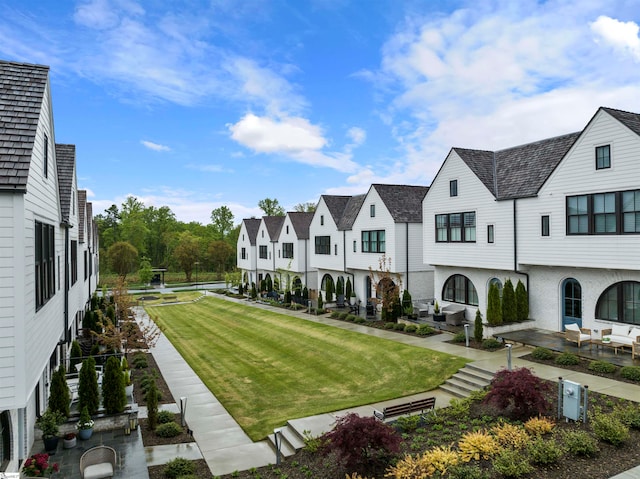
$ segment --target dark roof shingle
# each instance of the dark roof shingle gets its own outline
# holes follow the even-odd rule
[[[255,246],[257,234],[260,226],[261,220],[256,218],[248,218],[243,220],[247,233],[249,237],[250,244]]]
[[[289,212],[288,215],[290,219],[298,239],[309,239],[309,230],[310,224],[313,218],[314,214],[313,212]]]
[[[351,230],[364,201],[366,194],[358,195],[350,197],[348,201],[338,224],[338,230]]]
[[[429,188],[424,186],[398,185],[376,184],[371,186],[376,190],[396,223],[422,223],[422,202]]]
[[[56,160],[58,179],[58,185],[62,218],[63,222],[69,222],[71,207],[75,160],[75,145],[59,144],[55,144]]]

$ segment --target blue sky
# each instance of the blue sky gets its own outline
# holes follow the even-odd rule
[[[77,145],[78,187],[87,189],[96,214],[132,194],[149,206],[169,206],[181,221],[209,222],[211,210],[227,204],[238,223],[242,218],[262,215],[256,204],[265,197],[276,198],[289,211],[297,203],[316,202],[321,194],[354,194],[366,192],[371,182],[428,185],[451,147],[499,149],[582,129],[600,105],[640,112],[640,10],[634,0],[527,1],[275,0],[96,0],[82,1],[0,0],[0,59],[50,65],[56,142]]]

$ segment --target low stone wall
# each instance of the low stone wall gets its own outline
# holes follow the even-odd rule
[[[535,320],[529,320],[525,321],[505,324],[497,326],[492,326],[486,323],[483,323],[483,334],[485,338],[499,337],[502,334],[515,331],[518,331],[535,327],[536,325]]]
[[[123,413],[109,415],[103,414],[99,414],[93,417],[94,423],[94,432],[118,429],[123,429],[128,424],[129,416],[132,412],[137,418],[138,412],[137,405],[133,406],[127,407]],[[72,415],[68,420],[59,427],[59,436],[63,437],[66,433],[71,432],[77,433],[76,425],[79,417],[78,415]],[[42,439],[42,433],[37,427],[35,430],[35,439],[38,440]]]

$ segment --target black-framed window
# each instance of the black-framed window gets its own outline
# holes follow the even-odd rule
[[[476,242],[476,216],[475,212],[466,212],[462,213],[454,213],[435,215],[436,235],[436,242]]]
[[[247,258],[247,251],[245,247],[242,247],[241,250],[241,259],[246,260]]]
[[[357,252],[357,240],[353,240],[353,252]]]
[[[376,213],[375,208],[375,204],[371,204],[370,207],[370,217],[375,217]]]
[[[315,236],[315,254],[319,254],[330,255],[330,248],[331,240],[330,236]]]
[[[324,224],[324,215],[320,215],[320,225],[323,226]]]
[[[550,219],[549,215],[542,215],[541,218],[541,236],[550,236]]]
[[[601,146],[595,147],[596,167],[597,170],[610,168],[611,164],[610,145],[605,145]]]
[[[640,190],[609,192],[566,197],[567,235],[599,235],[632,234],[640,233]]]
[[[35,220],[35,282],[36,310],[43,306],[55,293],[55,227]]]
[[[45,178],[48,178],[48,168],[49,158],[48,160],[49,152],[49,141],[48,137],[45,133],[44,136],[44,140],[43,169],[43,173]]]
[[[362,245],[361,250],[364,253],[385,253],[386,249],[386,235],[385,230],[374,230],[370,231],[362,231],[361,234]]]
[[[71,277],[71,285],[75,284],[78,278],[78,267],[77,246],[78,242],[72,239],[70,247],[71,265],[71,269],[70,273]]]
[[[289,234],[289,225],[287,225],[286,228],[286,234]]]
[[[260,245],[259,248],[259,258],[263,259],[267,259],[268,257],[268,250],[266,245]]]
[[[490,243],[494,243],[495,238],[494,237],[494,225],[487,225],[487,242]]]
[[[446,301],[477,306],[478,304],[478,298],[477,291],[471,280],[463,275],[456,274],[449,277],[444,285],[442,297]]]
[[[293,243],[283,243],[282,246],[282,257],[285,258],[293,258]]]
[[[640,325],[640,282],[630,281],[625,281],[614,284],[605,290],[598,300],[596,308],[596,318],[601,319],[631,324]]]
[[[450,190],[450,197],[454,197],[458,196],[458,184],[457,180],[450,180],[449,184]]]
[[[88,263],[89,265],[88,258],[88,251],[84,251],[84,280],[86,281],[88,277]]]

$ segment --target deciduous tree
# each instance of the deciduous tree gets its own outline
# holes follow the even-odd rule
[[[126,241],[120,241],[112,245],[107,252],[108,257],[113,271],[117,273],[120,277],[125,278],[127,274],[133,270],[137,264],[138,250],[130,243]]]
[[[192,273],[195,266],[195,262],[198,261],[200,250],[200,243],[198,238],[189,232],[185,231],[179,235],[178,242],[173,252],[173,255],[180,267],[185,273],[187,282],[191,282]]]
[[[234,216],[230,209],[226,206],[221,206],[221,207],[214,209],[211,214],[211,222],[217,239],[224,240],[233,227]]]
[[[285,214],[284,208],[280,205],[277,199],[266,198],[259,201],[258,204],[259,208],[264,212],[265,216],[284,216]]]

